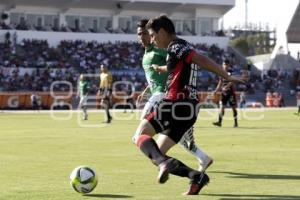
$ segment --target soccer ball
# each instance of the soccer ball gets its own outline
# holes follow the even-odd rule
[[[90,167],[84,166],[79,166],[74,169],[70,175],[70,183],[73,189],[78,192],[83,194],[90,193],[96,187],[98,182],[98,178],[96,173],[95,170],[91,169]]]

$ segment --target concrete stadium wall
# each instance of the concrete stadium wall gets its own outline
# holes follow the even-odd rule
[[[33,31],[29,31],[9,30],[12,39],[15,32],[17,33],[17,43],[20,43],[24,39],[30,39],[47,40],[50,46],[56,47],[60,42],[62,40],[82,40],[89,41],[106,42],[111,41],[109,42],[124,41],[137,41],[137,36],[134,34],[118,34],[96,33],[85,33],[63,32],[53,32]],[[227,37],[200,36],[179,36],[192,43],[205,43],[209,45],[216,44],[221,48],[227,48],[229,42],[229,38]],[[5,38],[5,34],[9,31],[5,30],[0,30],[0,42],[4,42]]]

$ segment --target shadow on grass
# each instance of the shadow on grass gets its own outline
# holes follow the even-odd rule
[[[129,198],[133,198],[133,196],[125,195],[109,194],[86,194],[82,196],[89,197],[104,198],[118,199]]]
[[[230,194],[202,194],[200,195],[219,197],[219,200],[299,200],[300,198],[300,196],[288,195],[248,195]]]
[[[230,175],[227,177],[231,178],[235,178],[252,179],[265,179],[282,180],[300,180],[300,175],[281,175],[263,174],[258,174],[240,173],[233,172],[219,171],[212,171],[209,173],[217,173],[226,174]]]

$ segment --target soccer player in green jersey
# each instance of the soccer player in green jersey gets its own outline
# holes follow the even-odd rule
[[[144,19],[139,22],[138,25],[137,32],[139,41],[145,49],[145,51],[142,62],[148,84],[145,90],[139,95],[137,99],[138,104],[144,96],[147,91],[150,90],[151,96],[145,105],[141,115],[142,119],[152,110],[155,105],[165,97],[167,79],[168,73],[161,73],[157,72],[153,69],[152,65],[157,65],[161,66],[166,65],[167,50],[158,48],[151,42],[150,36],[146,27],[148,20]],[[193,127],[187,131],[179,142],[182,147],[193,155],[198,159],[199,163],[199,170],[204,171],[212,164],[213,160],[196,145],[194,140],[193,131]],[[136,143],[136,140],[139,135],[138,133],[133,136],[133,142]]]
[[[77,97],[80,97],[80,101],[78,107],[78,109],[82,109],[83,111],[83,120],[87,120],[88,119],[87,108],[87,100],[88,92],[89,88],[88,83],[85,79],[84,75],[82,73],[79,78],[78,89],[77,93]]]

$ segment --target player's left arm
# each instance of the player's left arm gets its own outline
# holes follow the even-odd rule
[[[233,85],[234,87],[234,83],[233,82],[229,82],[224,88],[225,90],[229,90]]]

